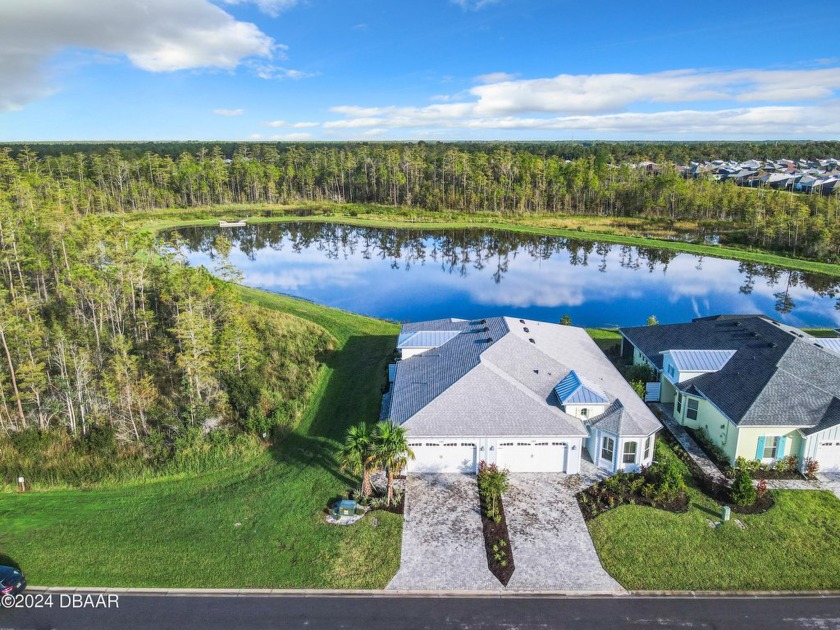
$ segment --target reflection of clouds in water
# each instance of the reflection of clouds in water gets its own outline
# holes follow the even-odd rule
[[[613,246],[607,254],[605,272],[601,253],[589,255],[588,265],[571,265],[568,252],[554,251],[549,258],[535,259],[522,245],[507,257],[454,249],[446,256],[432,237],[424,238],[425,255],[412,245],[396,260],[381,257],[374,244],[370,259],[363,256],[364,247],[358,246],[352,254],[338,246],[320,246],[316,238],[308,248],[293,249],[287,236],[280,247],[253,251],[251,259],[235,248],[230,259],[244,272],[246,284],[288,293],[353,310],[390,318],[395,311],[420,320],[432,310],[459,312],[465,308],[490,309],[550,309],[565,307],[581,313],[583,319],[595,317],[624,324],[633,309],[654,311],[662,321],[676,321],[718,313],[765,313],[800,326],[818,321],[840,323],[840,312],[834,309],[835,300],[820,298],[803,285],[790,287],[789,295],[796,304],[793,314],[781,315],[774,312],[776,293],[785,290],[789,274],[781,272],[774,283],[756,274],[751,295],[739,292],[746,279],[737,262],[705,257],[702,270],[697,270],[697,257],[681,253],[664,265],[658,262],[652,271],[636,251]],[[206,253],[190,252],[191,264],[202,264],[213,270],[215,263]],[[475,268],[480,257],[482,269]]]

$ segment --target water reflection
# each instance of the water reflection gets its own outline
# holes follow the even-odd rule
[[[654,313],[661,322],[673,322],[720,312],[763,312],[795,325],[822,326],[840,324],[840,282],[835,278],[763,265],[683,254],[668,250],[539,235],[470,229],[441,231],[366,228],[314,223],[272,223],[229,229],[211,227],[182,229],[169,235],[191,263],[213,268],[219,263],[214,241],[221,234],[233,244],[229,260],[243,272],[245,284],[290,294],[361,313],[400,320],[456,316],[469,318],[503,313],[553,321],[568,313],[578,325],[638,324]]]

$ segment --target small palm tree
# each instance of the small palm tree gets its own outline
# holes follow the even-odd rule
[[[373,446],[376,463],[387,471],[387,504],[391,505],[393,498],[393,492],[394,478],[406,465],[409,459],[414,459],[414,453],[408,446],[406,429],[395,425],[388,419],[377,424],[374,431]]]
[[[339,454],[341,470],[350,470],[351,474],[362,476],[361,493],[363,497],[370,496],[372,488],[370,478],[376,464],[376,455],[374,451],[374,433],[366,422],[362,422],[356,425],[352,426],[348,430],[345,442]]]

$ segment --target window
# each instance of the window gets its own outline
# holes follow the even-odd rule
[[[678,392],[676,399],[676,413],[679,414],[682,412],[682,394]]]
[[[687,401],[686,418],[693,420],[697,420],[698,414],[699,400],[692,398],[688,398]]]
[[[762,457],[765,459],[772,459],[776,457],[776,453],[778,446],[779,440],[779,436],[766,436],[765,438],[763,454]]]
[[[648,436],[645,443],[644,456],[644,460],[649,460],[651,455],[651,448],[653,440],[653,436]]]
[[[604,436],[602,440],[601,458],[606,460],[613,461],[615,443],[613,438]]]
[[[623,454],[623,464],[636,464],[637,442],[633,441],[629,441],[624,443]]]
[[[581,417],[586,418],[588,417],[588,408],[581,408],[580,412],[581,416]]]
[[[672,376],[675,376],[674,366],[670,364],[669,363],[667,370],[668,374]]]

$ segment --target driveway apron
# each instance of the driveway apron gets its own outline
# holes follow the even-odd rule
[[[624,590],[602,567],[574,495],[583,487],[576,477],[557,473],[531,473],[510,474],[510,487],[504,503],[514,560],[516,568],[508,585],[507,590],[552,590],[594,592],[619,592]]]
[[[401,567],[387,588],[393,590],[501,590],[502,586],[488,569],[484,545],[476,480],[474,476],[455,474],[409,475],[406,481],[407,506],[403,528]]]

